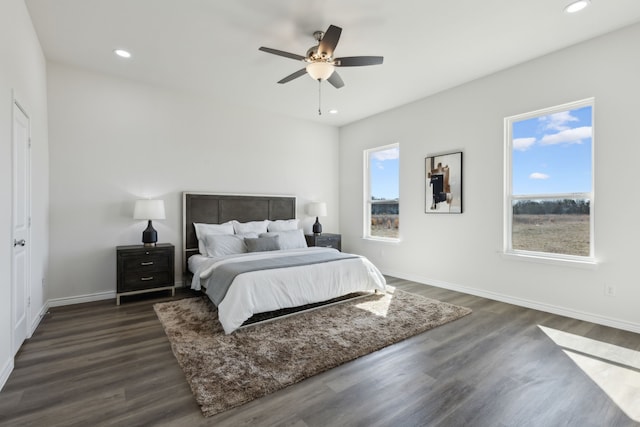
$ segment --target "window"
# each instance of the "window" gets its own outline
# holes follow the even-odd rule
[[[505,118],[506,151],[505,184],[506,191],[505,204],[505,252],[510,253],[580,261],[592,261],[594,256],[593,232],[594,228],[593,155],[593,98],[536,112]]]
[[[397,240],[399,236],[399,145],[397,143],[364,151],[364,169],[365,173],[364,186],[364,237],[384,240]]]

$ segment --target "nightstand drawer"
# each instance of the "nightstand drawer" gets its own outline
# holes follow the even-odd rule
[[[131,272],[123,276],[121,283],[121,291],[130,291],[144,289],[149,289],[157,287],[162,287],[166,286],[173,281],[172,278],[167,270],[162,271],[142,272],[143,271]]]
[[[322,236],[318,236],[315,240],[315,246],[328,247],[334,247],[338,240],[332,237]]]
[[[341,235],[339,234],[324,233],[319,235],[304,235],[308,246],[323,247],[328,247],[336,249],[341,251]]]
[[[126,256],[128,255],[123,256],[123,267],[126,272],[149,272],[167,270],[169,269],[169,257],[165,254],[149,254],[151,255],[138,256],[140,255]]]

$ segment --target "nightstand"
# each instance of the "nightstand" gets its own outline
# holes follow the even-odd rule
[[[173,297],[175,293],[174,263],[175,251],[174,244],[163,243],[152,247],[147,247],[140,245],[117,246],[117,256],[117,305],[120,305],[120,297],[124,295],[130,295],[171,289]]]
[[[341,235],[339,234],[324,233],[317,235],[312,234],[310,235],[304,235],[308,246],[329,247],[334,248],[341,251]]]

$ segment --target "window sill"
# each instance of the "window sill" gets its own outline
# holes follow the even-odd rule
[[[530,262],[538,263],[561,266],[597,270],[598,262],[594,259],[587,259],[583,260],[562,258],[548,257],[541,255],[537,255],[509,252],[500,252],[503,258],[507,259]]]
[[[401,238],[390,238],[378,237],[374,237],[368,236],[370,237],[362,237],[362,240],[373,242],[389,244],[398,244],[401,242]]]

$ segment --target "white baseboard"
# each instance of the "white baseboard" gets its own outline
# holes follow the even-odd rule
[[[47,312],[49,307],[49,301],[47,301],[40,310],[40,311],[37,316],[33,320],[31,325],[31,329],[30,329],[28,338],[30,338],[35,331],[39,325],[42,319]]]
[[[43,311],[41,315],[45,314],[49,307],[54,307],[70,305],[82,303],[98,301],[116,298],[116,291],[106,291],[92,294],[88,294],[76,296],[52,299],[48,300]],[[182,287],[182,281],[178,282],[175,282],[174,287],[178,288]]]
[[[50,299],[45,306],[54,307],[70,305],[89,302],[99,301],[109,299],[116,299],[116,291],[106,291],[92,294],[88,294],[69,297]]]
[[[6,361],[1,371],[0,372],[0,391],[2,390],[8,379],[14,367],[14,358],[10,358],[10,359]]]
[[[636,333],[640,333],[640,324],[607,317],[596,314],[584,312],[568,308],[529,300],[493,292],[475,288],[468,287],[443,281],[430,279],[424,277],[392,271],[383,271],[383,274],[390,276],[412,281],[423,284],[451,290],[524,307],[559,315],[602,325]]]

